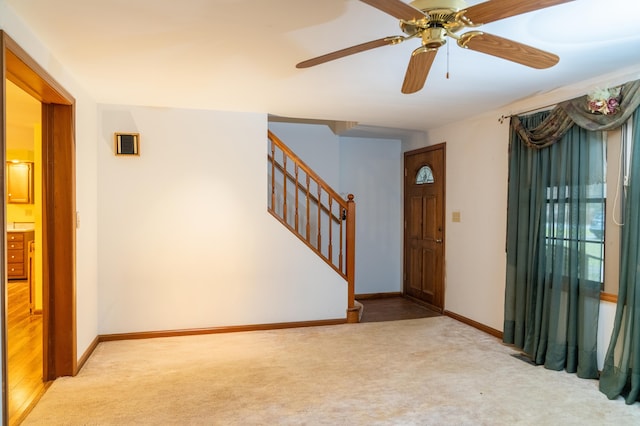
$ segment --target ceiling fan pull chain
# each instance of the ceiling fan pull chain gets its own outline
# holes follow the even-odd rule
[[[446,79],[449,79],[449,51],[450,53],[449,47],[449,43],[447,43],[447,64]]]

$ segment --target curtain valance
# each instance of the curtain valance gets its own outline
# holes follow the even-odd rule
[[[640,104],[640,80],[635,80],[621,85],[619,110],[614,114],[602,114],[590,112],[588,108],[588,94],[559,104],[551,111],[549,115],[542,123],[531,130],[527,130],[516,115],[511,117],[511,127],[517,133],[524,144],[531,148],[541,149],[557,142],[574,124],[591,131],[605,131],[619,127],[628,120]]]

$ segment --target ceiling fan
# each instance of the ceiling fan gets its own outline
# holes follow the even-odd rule
[[[527,45],[477,30],[468,31],[462,34],[456,34],[466,28],[474,28],[484,24],[521,14],[569,2],[575,0],[490,0],[468,7],[464,0],[415,0],[408,4],[400,0],[359,0],[400,20],[400,28],[406,35],[390,36],[346,48],[298,63],[296,68],[307,68],[347,56],[387,45],[395,45],[412,38],[422,38],[421,46],[414,50],[409,61],[401,91],[407,94],[416,92],[422,89],[437,52],[440,47],[446,44],[448,36],[455,39],[460,47],[484,53],[534,68],[541,69],[552,67],[559,61],[558,56]]]

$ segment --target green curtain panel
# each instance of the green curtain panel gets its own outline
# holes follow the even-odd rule
[[[548,111],[514,119],[511,133],[508,196],[507,241],[507,271],[505,297],[504,341],[521,348],[537,363],[554,370],[565,369],[585,378],[594,378],[598,375],[596,350],[602,256],[593,256],[602,244],[587,234],[587,225],[594,211],[604,211],[604,144],[601,132],[592,132],[577,126],[569,126],[555,143],[542,147],[532,147],[521,136],[523,129],[547,132],[545,125],[550,121],[557,121]]]
[[[640,292],[636,290],[640,287],[640,215],[638,211],[640,204],[640,111],[636,111],[633,117],[633,143],[630,180],[626,198],[622,237],[619,292],[612,336],[605,359],[602,373],[600,379],[600,389],[610,400],[624,394],[627,405],[631,404],[638,400],[640,393]]]

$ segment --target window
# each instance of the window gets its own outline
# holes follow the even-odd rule
[[[603,291],[604,273],[604,240],[605,182],[587,184],[583,187],[553,187],[547,188],[546,200],[547,204],[545,221],[546,227],[545,233],[547,248],[548,261],[552,262],[554,258],[561,256],[564,271],[570,271],[569,263],[578,258],[571,253],[585,253],[578,273],[578,278],[598,283]],[[559,254],[558,250],[564,251]]]
[[[426,184],[433,184],[434,182],[434,178],[432,170],[428,165],[425,165],[420,168],[416,176],[415,183],[419,185]]]
[[[624,209],[625,186],[628,178],[631,148],[631,128],[630,122],[622,128],[606,132],[606,169],[605,182],[588,184],[585,198],[580,201],[580,205],[574,206],[569,203],[566,194],[572,188],[547,187],[547,215],[545,236],[547,245],[554,244],[559,248],[561,241],[565,251],[564,262],[570,262],[569,251],[572,245],[581,247],[586,252],[587,260],[581,272],[581,277],[590,281],[601,283],[601,291],[605,294],[604,298],[614,300],[618,293],[622,216]],[[579,216],[572,220],[579,225],[570,225],[571,214]]]

